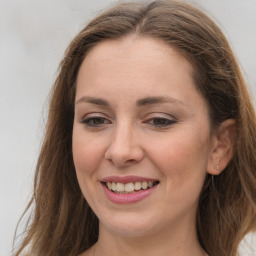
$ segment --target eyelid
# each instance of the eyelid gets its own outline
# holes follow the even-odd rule
[[[144,123],[149,124],[154,127],[157,128],[167,128],[173,125],[177,122],[177,119],[170,115],[165,113],[152,113],[148,115],[143,122]],[[156,124],[156,122],[154,123],[150,123],[155,121],[157,120],[160,121],[160,120],[165,121],[163,120],[167,121],[164,123]]]
[[[173,116],[169,114],[161,112],[153,112],[155,113],[151,113],[146,116],[145,119],[160,118],[174,120],[175,120],[177,119]]]
[[[101,118],[101,117],[103,118],[110,119],[107,115],[101,112],[88,112],[90,113],[85,113],[87,114],[83,115],[81,119],[83,120],[89,118],[95,118],[93,117],[97,118],[97,117]]]
[[[83,116],[80,121],[80,123],[81,123],[87,127],[92,128],[99,128],[104,126],[108,124],[111,124],[111,120],[108,116],[103,113],[99,112],[91,112],[93,113],[88,113]],[[94,120],[94,122],[97,118],[99,122],[100,119],[104,120],[104,123],[100,124],[90,124],[89,122]]]

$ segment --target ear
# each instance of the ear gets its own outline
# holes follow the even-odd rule
[[[236,124],[234,119],[227,119],[219,126],[212,139],[212,147],[208,162],[207,171],[210,174],[215,175],[219,175],[227,166],[231,159],[233,155],[233,151],[235,136]]]

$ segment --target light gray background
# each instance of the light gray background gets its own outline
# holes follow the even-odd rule
[[[65,49],[70,41],[84,24],[112,1],[108,0],[6,0],[0,0],[0,153],[1,157],[0,166],[0,256],[10,255],[12,240],[17,222],[27,203],[32,190],[32,181],[42,135],[47,106],[47,96],[56,75],[57,68]],[[210,15],[213,15],[227,36],[239,60],[252,92],[256,96],[256,0],[194,0],[209,11]],[[255,251],[250,250],[244,243],[241,250],[243,256],[250,255],[256,255],[256,237],[249,235],[247,241],[249,245],[253,245]]]

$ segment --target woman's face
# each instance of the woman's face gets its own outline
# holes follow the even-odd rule
[[[208,169],[212,151],[208,110],[205,101],[196,89],[192,78],[193,66],[173,48],[160,41],[150,38],[130,37],[123,40],[105,41],[99,44],[90,51],[83,62],[78,74],[73,135],[73,156],[78,180],[83,194],[100,221],[100,228],[119,235],[136,236],[176,229],[182,230],[194,228],[196,211],[199,195]]]

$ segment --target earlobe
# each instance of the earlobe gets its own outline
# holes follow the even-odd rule
[[[210,174],[215,175],[219,175],[227,166],[232,158],[233,154],[235,138],[236,124],[235,120],[233,119],[228,119],[221,123],[221,124],[213,137],[212,148],[208,163],[207,172]]]

